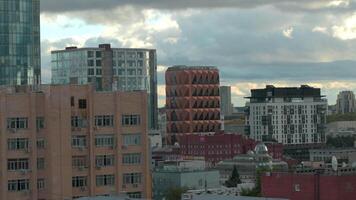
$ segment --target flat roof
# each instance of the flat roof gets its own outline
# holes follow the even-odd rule
[[[175,66],[170,67],[166,70],[169,71],[187,70],[217,70],[219,69],[215,66],[191,66],[181,65],[177,65]]]

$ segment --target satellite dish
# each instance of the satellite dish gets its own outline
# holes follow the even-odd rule
[[[338,162],[336,157],[334,156],[332,156],[332,169],[335,171],[337,171],[338,166]]]

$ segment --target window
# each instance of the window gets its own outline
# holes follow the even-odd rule
[[[93,67],[94,65],[94,60],[88,60],[88,65],[89,67]]]
[[[27,158],[21,158],[19,159],[9,159],[7,160],[8,170],[10,171],[27,170],[29,169],[29,159]]]
[[[300,192],[301,191],[300,188],[300,184],[295,184],[294,186],[295,192]]]
[[[87,54],[88,59],[89,58],[93,58],[94,56],[94,52],[92,51],[88,51]]]
[[[98,115],[100,116],[95,116],[95,126],[104,127],[109,127],[113,126],[113,117],[114,119],[113,115]]]
[[[140,123],[140,115],[123,115],[122,118],[122,125],[126,126],[130,126],[139,125]]]
[[[8,139],[8,150],[24,150],[28,149],[28,146],[29,142],[27,138],[16,138],[12,139]]]
[[[88,68],[88,76],[93,76],[94,74],[94,68]]]
[[[86,147],[86,136],[82,136],[74,135],[76,136],[72,136],[72,147],[75,148],[81,148]]]
[[[43,158],[37,158],[37,168],[38,170],[42,170],[45,169],[45,159]]]
[[[79,116],[72,116],[71,119],[71,126],[77,128],[82,128],[86,127],[87,123],[86,125],[86,119],[83,118]]]
[[[96,178],[96,186],[108,186],[115,185],[115,176],[113,175],[97,175]]]
[[[97,156],[96,157],[96,167],[102,167],[113,166],[114,164],[114,155],[99,155]]]
[[[124,145],[128,146],[133,145],[141,145],[141,134],[125,134],[127,135],[123,135],[123,141]]]
[[[41,179],[37,179],[37,189],[42,190],[45,188],[45,181],[42,177]]]
[[[37,149],[44,149],[45,147],[45,139],[41,138],[42,139],[37,139],[36,145],[37,147]]]
[[[29,190],[29,179],[21,179],[17,180],[9,180],[8,183],[8,191],[13,191],[11,192],[20,191],[25,191]]]
[[[142,175],[141,173],[124,173],[123,176],[123,184],[139,184],[141,183]]]
[[[98,147],[114,147],[114,136],[112,135],[96,135],[95,138],[95,146]]]
[[[125,69],[118,69],[118,75],[125,75]]]
[[[101,60],[96,60],[96,66],[99,67],[102,65]]]
[[[142,52],[137,52],[137,54],[138,58],[142,59],[144,55],[144,53]]]
[[[127,195],[129,198],[135,198],[139,199],[142,198],[142,193],[140,192],[128,192]]]
[[[102,69],[96,69],[96,75],[102,75]]]
[[[37,117],[36,120],[36,128],[39,129],[43,129],[44,127],[44,117]]]
[[[128,154],[123,154],[122,161],[123,164],[134,165],[141,164],[141,154],[139,153],[132,153]]]
[[[136,75],[136,70],[134,69],[129,69],[127,70],[128,74],[129,75]]]
[[[100,51],[96,51],[96,58],[101,58],[102,54],[102,52]]]
[[[78,102],[79,106],[78,104],[79,109],[86,109],[87,107],[87,103],[86,99],[79,99]]]
[[[86,156],[73,156],[72,159],[72,168],[85,168],[87,165],[87,160]]]
[[[74,176],[76,177],[72,177],[72,187],[83,187],[87,186],[87,177],[85,176]]]
[[[72,95],[70,100],[71,102],[71,106],[74,107],[75,105],[74,101],[74,97]]]
[[[26,118],[8,118],[7,121],[7,128],[10,129],[27,129],[28,127],[28,119]]]

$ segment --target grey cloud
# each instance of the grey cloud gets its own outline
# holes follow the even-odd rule
[[[45,12],[64,12],[71,11],[94,10],[110,10],[117,7],[124,6],[133,6],[143,8],[170,9],[204,8],[229,8],[233,7],[246,8],[254,8],[260,6],[270,5],[282,8],[283,9],[311,10],[315,10],[322,9],[327,3],[333,0],[46,0],[41,2],[42,4],[42,10]]]

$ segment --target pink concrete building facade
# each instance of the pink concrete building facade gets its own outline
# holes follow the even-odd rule
[[[0,90],[0,199],[29,200],[27,199],[54,200],[73,199],[79,197],[125,193],[132,197],[151,197],[151,182],[149,170],[147,129],[147,92],[97,92],[89,85],[77,86],[73,85],[57,86],[51,86],[43,86],[37,91],[32,91],[28,88],[5,88]]]

